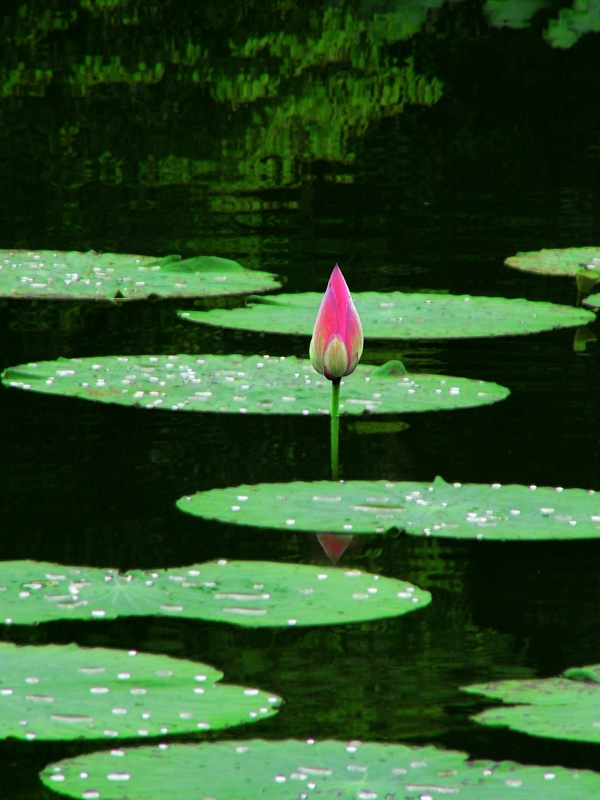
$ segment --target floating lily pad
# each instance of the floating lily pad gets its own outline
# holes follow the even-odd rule
[[[134,571],[123,574],[111,569],[66,566],[28,561],[0,562],[0,624],[29,624],[58,619],[113,619],[120,616],[163,616],[192,618],[231,623],[248,627],[280,627],[336,624],[399,616],[427,605],[431,600],[430,594],[404,581],[379,576],[361,571],[256,561],[228,561],[224,560],[168,570]]]
[[[10,368],[3,373],[2,380],[8,386],[44,393],[66,395],[96,401],[146,408],[224,413],[293,414],[297,415],[329,414],[331,383],[315,372],[309,361],[293,357],[190,355],[169,356],[112,356],[95,358],[69,359],[28,364]],[[360,414],[367,412],[381,414],[461,408],[490,404],[506,398],[510,390],[494,383],[437,375],[407,374],[400,362],[390,362],[380,367],[361,365],[342,385],[340,414]]]
[[[514,485],[449,484],[439,477],[433,483],[372,481],[268,483],[210,490],[183,497],[176,504],[183,511],[193,515],[235,524],[265,528],[353,534],[374,534],[399,529],[411,534],[455,538],[517,540],[600,538],[600,494],[593,491]]]
[[[600,247],[576,247],[561,249],[543,249],[538,251],[520,252],[506,259],[504,263],[508,266],[522,271],[552,276],[570,276],[574,277],[581,271],[587,269],[597,272],[600,279]]]
[[[532,333],[558,328],[582,325],[594,320],[594,315],[582,309],[549,303],[515,299],[396,292],[387,294],[369,292],[351,294],[361,320],[365,338],[403,339],[450,339],[499,336]],[[315,317],[323,296],[315,293],[283,294],[267,298],[253,297],[251,304],[246,307],[231,309],[214,309],[206,312],[180,311],[178,316],[192,322],[219,327],[280,334],[311,335]]]
[[[600,293],[595,293],[590,295],[582,300],[582,304],[588,307],[593,308],[600,309]]]
[[[183,260],[178,256],[157,257],[113,253],[11,250],[0,250],[0,296],[21,298],[102,300],[120,298],[131,300],[151,297],[199,297],[249,294],[274,290],[281,286],[273,274],[245,269],[235,261],[212,256],[198,256]]]
[[[220,729],[273,716],[281,698],[256,689],[218,683],[223,673],[203,664],[157,655],[98,648],[88,649],[74,645],[18,647],[12,644],[0,643],[0,736],[31,740],[123,738],[152,736]]]
[[[530,735],[559,739],[600,743],[600,664],[567,670],[562,677],[533,680],[509,680],[461,687],[463,691],[484,695],[513,705],[496,707],[482,712],[472,717],[478,722],[492,726],[506,726]]]
[[[463,800],[541,800],[591,800],[600,790],[600,776],[590,771],[576,771],[558,767],[525,766],[512,762],[473,761],[464,753],[425,747],[372,743],[325,741],[321,742],[244,740],[209,743],[164,745],[87,754],[50,765],[41,772],[42,782],[55,791],[77,798],[100,798],[104,800],[148,800],[151,796],[165,800],[201,800],[208,797],[220,800],[247,800],[260,797],[278,800],[312,797],[328,800],[373,800],[387,798],[414,800],[442,797],[459,797]]]

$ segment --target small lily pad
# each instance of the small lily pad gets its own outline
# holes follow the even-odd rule
[[[474,761],[462,752],[439,750],[431,746],[415,748],[403,745],[373,743],[326,741],[319,742],[290,740],[280,741],[246,740],[208,743],[164,745],[87,754],[49,765],[41,772],[41,780],[48,788],[71,797],[108,800],[148,800],[151,796],[165,800],[201,800],[208,797],[220,800],[244,800],[261,797],[277,800],[311,797],[333,800],[372,800],[387,798],[413,800],[442,797],[459,797],[463,800],[540,800],[590,800],[600,792],[600,776],[593,772],[555,767],[525,766],[512,762]]]
[[[600,664],[586,667],[567,670],[562,677],[533,680],[509,680],[461,687],[463,691],[501,700],[509,705],[492,708],[475,715],[473,720],[491,726],[506,726],[529,735],[583,742],[600,743]]]
[[[520,252],[504,260],[505,265],[522,271],[551,276],[570,276],[574,277],[583,270],[588,270],[592,272],[597,272],[600,280],[600,247],[575,247],[562,249],[543,249],[538,251]]]
[[[414,339],[452,339],[501,336],[534,333],[552,329],[586,324],[594,320],[594,315],[582,309],[549,303],[515,299],[396,292],[385,294],[371,292],[353,293],[352,297],[361,320],[365,339],[373,338],[409,340]],[[195,323],[249,331],[310,336],[322,296],[316,293],[282,294],[266,298],[254,297],[246,307],[231,309],[215,309],[203,312],[189,311],[178,312],[181,318]]]
[[[600,309],[600,293],[595,293],[590,295],[582,300],[582,304],[590,308]]]
[[[230,623],[247,627],[280,627],[337,624],[399,616],[427,605],[431,600],[430,594],[406,582],[360,571],[258,561],[228,561],[223,560],[176,569],[120,573],[115,570],[26,561],[0,562],[0,624],[30,624],[59,619],[112,619],[122,616],[160,616],[192,618]]]
[[[0,250],[0,296],[17,298],[103,300],[116,298],[130,300],[152,297],[201,297],[231,295],[243,295],[274,290],[281,286],[273,274],[245,269],[235,261],[212,256],[198,256],[183,260],[178,256],[157,257],[114,253],[8,250]]]
[[[184,512],[205,518],[254,527],[351,534],[373,534],[398,529],[414,535],[493,540],[530,540],[600,538],[600,494],[593,491],[514,485],[449,484],[439,477],[432,483],[375,481],[266,483],[203,491],[180,499],[176,505]]]
[[[0,643],[0,736],[31,740],[97,739],[143,737],[221,729],[266,718],[275,714],[281,698],[256,689],[218,683],[223,674],[204,664],[158,655],[97,648],[89,649],[74,645],[60,646],[51,645],[18,647],[12,644]]]
[[[293,357],[219,356],[209,354],[201,356],[184,355],[164,356],[111,356],[32,363],[7,369],[1,377],[5,385],[43,393],[71,396],[89,400],[143,408],[245,414],[330,414],[331,383],[315,372],[308,360]],[[389,362],[381,367],[359,365],[354,373],[342,382],[340,414],[384,414],[462,408],[490,404],[506,398],[510,390],[495,383],[437,375],[407,374],[401,362]]]

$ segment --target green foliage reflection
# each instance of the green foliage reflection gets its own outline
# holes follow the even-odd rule
[[[0,97],[46,97],[56,91],[75,99],[92,98],[143,105],[144,126],[169,125],[180,118],[181,97],[188,95],[200,115],[225,122],[218,157],[235,157],[231,174],[224,177],[230,191],[299,185],[305,163],[322,159],[347,164],[354,162],[353,140],[364,135],[371,123],[400,114],[407,104],[431,106],[443,96],[441,80],[421,73],[408,52],[404,60],[391,55],[390,46],[417,33],[428,14],[425,5],[407,6],[389,13],[360,12],[351,6],[313,8],[299,24],[288,3],[275,4],[279,15],[254,14],[248,4],[225,9],[203,5],[190,7],[191,25],[184,30],[174,24],[169,4],[154,1],[139,5],[127,0],[80,0],[79,7],[67,11],[46,3],[22,5],[3,25],[14,48],[14,59],[0,64]],[[186,152],[166,153],[136,152],[130,165],[146,186],[178,185],[199,182],[222,194],[214,179],[215,158],[197,158],[191,139]],[[78,106],[72,119],[63,122],[61,129],[71,142],[87,150],[87,171],[97,162],[104,175],[107,157],[117,162],[121,176],[124,168],[122,156],[82,142],[82,133],[90,122],[91,108]],[[228,123],[235,112],[235,124]]]

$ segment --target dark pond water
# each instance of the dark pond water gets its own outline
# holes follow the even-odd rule
[[[242,3],[3,2],[0,111],[0,247],[221,255],[283,276],[287,291],[321,291],[336,260],[353,290],[420,290],[525,298],[573,304],[573,281],[531,276],[506,269],[503,259],[519,251],[600,243],[598,36],[590,33],[568,49],[551,48],[542,36],[551,10],[542,10],[523,29],[491,27],[479,2],[414,4],[414,36],[396,34],[393,3]],[[287,700],[278,716],[220,737],[327,738],[438,744],[486,758],[597,768],[598,752],[590,747],[477,727],[468,717],[486,705],[457,688],[490,679],[551,676],[568,667],[599,662],[597,544],[579,542],[521,543],[459,542],[392,536],[363,538],[340,564],[409,580],[434,594],[430,607],[398,620],[346,626],[254,632],[213,623],[148,619],[3,629],[4,641],[134,648],[208,662],[224,670],[227,680],[272,690]],[[328,419],[206,416],[125,409],[1,390],[1,557],[127,568],[178,566],[219,558],[327,564],[315,537],[215,525],[184,516],[173,506],[176,498],[199,489],[265,481],[328,478]],[[401,434],[358,435],[342,420],[341,459],[344,478],[516,483],[600,489],[600,353],[595,341],[575,352],[573,329],[528,336],[461,341],[367,344],[366,359],[402,358],[410,369],[496,381],[512,389],[507,401],[481,409],[412,415]],[[0,306],[0,367],[63,356],[195,352],[307,354],[307,340],[198,330],[174,317],[182,302],[109,306],[10,300]],[[36,773],[47,763],[97,746],[12,742],[0,746],[1,796],[19,800],[52,796],[38,787]],[[404,68],[407,87],[421,74],[428,85],[386,104],[382,91]],[[303,48],[253,45],[283,35]],[[310,49],[327,28],[333,34],[325,54]],[[100,58],[86,71],[86,55]],[[119,55],[123,74],[110,61]]]

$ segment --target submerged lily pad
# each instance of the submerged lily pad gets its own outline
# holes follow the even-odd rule
[[[369,292],[352,294],[353,299],[361,320],[365,338],[403,339],[438,339],[488,337],[533,333],[552,329],[586,324],[595,318],[591,312],[563,305],[517,299],[395,292],[387,294]],[[231,309],[214,309],[206,312],[178,311],[180,318],[201,324],[250,331],[311,336],[322,295],[315,293],[297,294],[282,294],[267,298],[253,297],[251,304],[246,307]]]
[[[21,298],[102,300],[119,298],[131,300],[152,297],[198,297],[232,295],[243,295],[274,290],[281,286],[273,274],[245,269],[235,261],[212,256],[198,256],[183,260],[178,256],[157,257],[114,253],[8,250],[0,250],[0,296]]]
[[[433,483],[373,481],[268,483],[210,490],[183,497],[176,503],[180,510],[193,515],[235,524],[267,528],[352,534],[373,534],[398,529],[410,534],[455,538],[521,540],[600,538],[600,494],[593,491],[514,485],[449,484],[439,477]]]
[[[589,800],[600,792],[600,776],[590,771],[578,771],[557,767],[524,766],[514,762],[474,761],[462,752],[439,750],[431,746],[415,748],[403,745],[330,741],[281,741],[246,740],[208,743],[164,745],[88,754],[47,766],[41,774],[41,781],[56,792],[78,798],[100,798],[104,800],[146,800],[150,797],[159,797],[163,800],[201,800],[208,797],[220,800],[244,800],[261,797],[277,800],[311,797],[335,800],[419,799],[456,796],[464,800],[541,800]]]
[[[281,698],[256,689],[218,683],[223,674],[207,665],[165,656],[99,648],[87,649],[75,645],[19,646],[0,642],[0,736],[31,740],[124,738],[153,736],[220,729],[269,717],[275,713]]]
[[[385,434],[386,435],[399,433],[409,428],[409,424],[399,420],[388,421],[374,420],[366,420],[360,419],[348,425],[350,430],[359,435]]]
[[[574,277],[581,271],[586,269],[597,272],[600,279],[600,247],[574,247],[562,249],[543,249],[538,251],[520,252],[504,260],[505,265],[522,271],[552,276],[570,276]]]
[[[315,372],[309,361],[293,357],[190,355],[167,356],[114,356],[39,362],[8,368],[1,377],[7,386],[49,394],[66,395],[96,401],[146,408],[224,413],[293,414],[298,415],[329,414],[331,383]],[[407,374],[401,362],[389,362],[381,367],[362,365],[342,384],[340,414],[360,414],[367,412],[381,414],[461,408],[490,404],[505,398],[510,390],[495,383],[437,375]]]
[[[26,561],[0,562],[0,624],[30,624],[59,619],[113,619],[120,616],[163,616],[192,618],[231,623],[248,627],[281,627],[336,624],[399,616],[427,605],[431,600],[430,594],[406,582],[360,571],[256,561],[220,561],[167,570],[133,571],[123,574],[113,570]]]
[[[505,726],[530,735],[567,740],[600,743],[600,664],[586,667],[567,670],[562,677],[533,680],[509,680],[461,687],[463,691],[483,695],[514,705],[495,707],[475,715],[473,720],[491,726]]]

